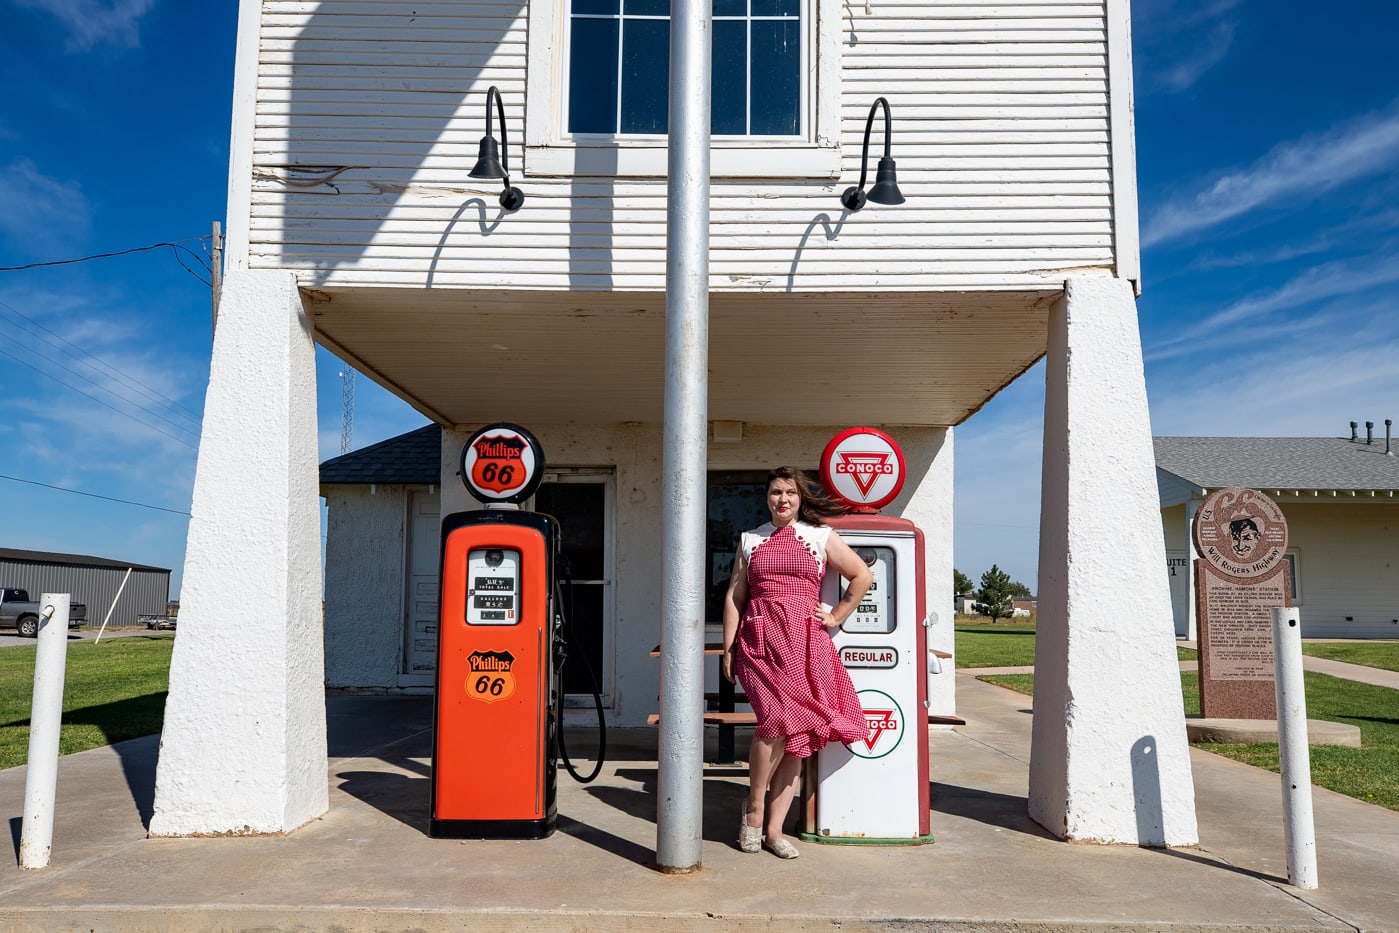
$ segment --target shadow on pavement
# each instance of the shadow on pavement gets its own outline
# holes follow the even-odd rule
[[[933,811],[963,818],[1049,840],[1058,839],[1031,819],[1027,812],[1028,803],[1025,797],[1005,794],[933,781],[930,785],[930,804]]]

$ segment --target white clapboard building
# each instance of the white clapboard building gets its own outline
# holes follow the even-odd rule
[[[436,482],[413,482],[378,500],[374,540],[339,542],[333,521],[326,546],[382,553],[372,613],[336,588],[326,590],[326,637],[353,631],[386,690],[429,684],[431,659],[417,627],[436,597],[422,571],[436,561],[437,516],[474,507],[456,474],[460,445],[478,425],[506,419],[529,427],[548,454],[547,508],[588,534],[590,614],[608,714],[617,725],[641,724],[657,707],[664,522],[670,510],[706,510],[710,586],[727,574],[727,528],[760,510],[762,474],[778,462],[814,468],[825,442],[847,425],[877,425],[902,444],[910,479],[885,512],[913,519],[928,535],[926,587],[934,648],[950,652],[954,429],[1042,357],[1048,356],[1037,687],[1030,813],[1054,832],[1078,839],[1172,844],[1195,841],[1195,819],[1174,655],[1135,304],[1139,281],[1128,0],[885,0],[714,0],[712,82],[679,98],[710,103],[707,281],[707,429],[686,434],[682,447],[707,452],[708,502],[664,500],[667,255],[668,205],[698,183],[694,158],[667,165],[669,3],[658,0],[245,0],[240,6],[226,260],[184,579],[183,609],[152,828],[157,835],[294,829],[326,807],[313,345],[326,347],[442,428]],[[1134,751],[1150,735],[1157,801],[1132,800]],[[499,140],[511,185],[470,175],[487,132]],[[887,148],[904,202],[871,187]],[[934,680],[933,713],[955,713],[952,674]],[[266,611],[236,627],[217,624],[252,594]],[[1112,614],[1125,588],[1143,610],[1124,628]],[[851,211],[841,194],[862,182],[872,201]]]
[[[1363,439],[1353,423],[1351,437],[1158,437],[1154,439],[1162,521],[1176,635],[1193,639],[1197,634],[1192,526],[1201,503],[1216,490],[1235,486],[1260,490],[1276,502],[1288,524],[1288,544],[1285,555],[1291,573],[1291,603],[1299,609],[1303,637],[1399,638],[1399,463],[1391,437],[1377,438],[1371,421]]]

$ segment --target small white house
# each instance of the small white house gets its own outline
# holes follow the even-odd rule
[[[536,434],[548,456],[547,509],[587,534],[589,609],[609,717],[637,723],[658,704],[660,620],[697,614],[694,581],[726,577],[728,554],[663,545],[662,529],[752,521],[763,474],[778,462],[813,467],[831,435],[851,425],[879,425],[902,444],[908,481],[885,512],[914,520],[927,534],[926,605],[951,603],[954,430],[1003,388],[1047,357],[1037,690],[1029,812],[1054,832],[1084,840],[1188,844],[1196,832],[1152,474],[1150,432],[1134,300],[1139,283],[1128,0],[910,0],[861,6],[830,0],[644,5],[553,0],[242,0],[240,12],[223,283],[187,549],[183,606],[151,827],[154,835],[291,830],[325,809],[323,680],[349,669],[348,653],[387,690],[426,684],[419,649],[430,588],[418,573],[437,539],[432,517],[474,507],[455,474],[461,443],[486,422],[515,421]],[[347,542],[332,523],[327,550],[362,548],[379,556],[373,605],[345,606],[326,581],[326,639],[321,624],[313,345],[322,344],[440,428],[437,474],[355,492],[381,535]],[[682,113],[667,113],[670,37],[711,37],[711,79],[676,70]],[[1133,801],[1132,747],[1152,735],[1161,801]],[[672,330],[668,297],[699,288],[704,323]],[[1105,617],[1126,585],[1152,621],[1124,629]],[[472,173],[485,136],[496,138],[509,182]],[[676,495],[666,451],[697,455],[702,475]],[[260,600],[259,631],[224,624],[252,591]],[[952,651],[952,614],[938,612],[929,645]],[[842,193],[868,185],[884,155],[889,170],[870,204]],[[667,398],[693,389],[707,383],[683,418],[667,414]],[[931,697],[934,711],[955,712],[951,676]],[[690,146],[696,121],[703,100],[712,118],[707,142]],[[1098,566],[1111,535],[1111,578],[1083,569]],[[667,361],[701,359],[681,379]],[[686,581],[663,599],[664,576]],[[393,637],[356,643],[370,629]]]
[[[1399,638],[1399,460],[1388,440],[1361,439],[1353,429],[1352,438],[1154,437],[1162,522],[1176,636],[1195,639],[1196,623],[1193,576],[1195,553],[1190,528],[1201,502],[1215,490],[1234,486],[1258,489],[1277,502],[1287,521],[1289,541],[1285,556],[1291,567],[1293,604],[1300,608],[1303,637]]]

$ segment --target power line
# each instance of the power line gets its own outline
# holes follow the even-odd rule
[[[93,401],[113,411],[123,415],[155,431],[191,448],[197,448],[197,444],[192,443],[142,419],[131,413],[122,410],[84,391],[76,386],[57,377],[53,373],[35,366],[27,361],[0,347],[0,354],[10,358],[21,364],[54,380]]]
[[[182,245],[184,243],[210,240],[209,236],[200,236],[169,242],[164,242],[138,247],[90,255],[76,258],[32,263],[15,266],[0,267],[0,272],[9,271],[21,271],[30,269],[80,263],[105,258],[109,258],[169,247],[179,256],[179,251],[182,250],[192,256],[208,271],[209,267],[203,257]]]
[[[88,352],[7,303],[0,300],[0,307],[21,320],[20,327],[30,331],[33,336],[50,344],[56,341],[80,357],[79,361],[95,369],[99,367],[130,386],[152,401],[164,406],[174,413],[186,416],[197,424],[202,420],[198,412],[180,404],[161,393],[156,389],[125,373],[94,354]],[[34,332],[34,327],[50,335],[53,339]],[[33,327],[28,327],[22,322],[27,322]],[[174,425],[182,429],[189,429],[179,425]]]
[[[38,482],[7,475],[0,474],[1,479],[27,484],[87,497],[181,515],[189,517],[190,513],[123,499],[105,496]]]

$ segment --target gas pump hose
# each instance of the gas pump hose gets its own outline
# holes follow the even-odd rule
[[[579,783],[590,783],[598,777],[605,763],[606,743],[605,719],[598,678],[584,651],[580,650],[573,656],[569,655],[568,647],[574,638],[572,623],[573,610],[572,597],[573,590],[571,576],[564,562],[564,573],[568,577],[570,600],[569,612],[564,614],[561,587],[556,578],[555,589],[556,604],[559,608],[558,640],[560,657],[559,668],[559,688],[557,692],[557,716],[560,757],[568,773]],[[597,755],[594,769],[586,776],[581,775],[569,757],[566,746],[564,723],[565,693],[563,682],[563,671],[572,656],[582,661],[591,683],[599,730]]]

